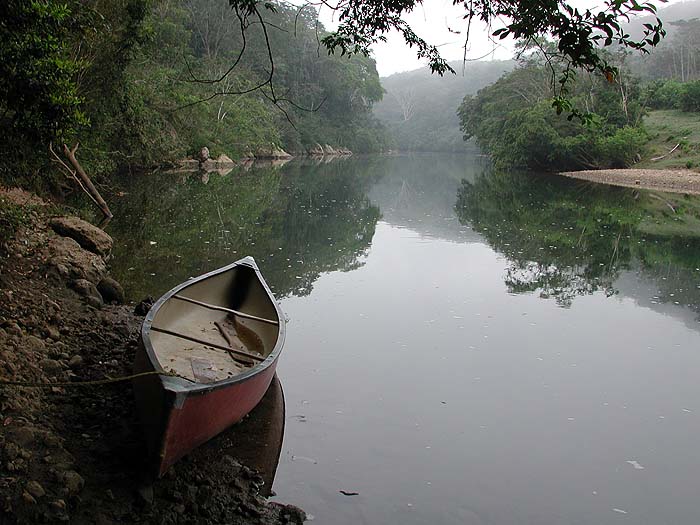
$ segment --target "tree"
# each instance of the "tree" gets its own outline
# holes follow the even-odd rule
[[[560,81],[563,85],[576,68],[600,72],[610,79],[614,78],[617,70],[600,54],[600,48],[614,44],[644,52],[658,44],[665,33],[660,19],[656,17],[657,7],[651,2],[632,0],[606,0],[599,10],[580,10],[565,0],[453,0],[454,4],[464,7],[465,40],[468,40],[472,21],[481,20],[491,28],[497,24],[504,24],[492,31],[493,36],[501,39],[511,36],[518,40],[534,41],[547,35],[556,42],[558,55],[568,64]],[[419,0],[340,0],[334,5],[324,1],[323,5],[334,10],[340,23],[337,29],[320,40],[330,52],[338,50],[343,54],[368,54],[371,45],[386,40],[386,34],[393,30],[398,32],[409,46],[416,49],[417,56],[428,60],[429,66],[434,73],[443,74],[454,71],[440,55],[438,48],[417,35],[403,17],[423,1]],[[625,32],[622,23],[629,20],[631,14],[654,14],[654,22],[645,24],[641,38],[635,39]],[[228,0],[232,7],[249,16],[261,17],[259,6],[274,11],[274,4],[257,0]]]
[[[29,2],[22,0],[9,0],[0,7],[0,128],[7,139],[14,139],[17,143],[47,141],[71,133],[77,126],[87,121],[80,108],[81,99],[74,78],[81,65],[69,59],[66,40],[69,33],[72,15],[69,6],[55,1]]]

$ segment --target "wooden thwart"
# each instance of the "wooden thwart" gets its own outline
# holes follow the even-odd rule
[[[279,325],[278,321],[267,319],[250,314],[227,308],[222,306],[214,305],[176,294],[171,297],[200,306],[214,310],[230,313],[240,317],[274,325]]]
[[[153,326],[151,326],[151,330],[187,340],[228,352],[231,354],[237,354],[254,360],[260,362],[266,359],[262,356],[241,350],[224,346],[219,344],[203,340],[187,335],[179,333],[169,330]]]

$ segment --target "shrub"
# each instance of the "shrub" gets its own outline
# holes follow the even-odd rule
[[[690,112],[700,112],[700,80],[685,83],[685,88],[680,98],[680,107],[683,111]]]
[[[647,85],[645,94],[648,107],[655,109],[679,109],[681,106],[681,100],[685,92],[686,84],[675,80],[658,80]]]

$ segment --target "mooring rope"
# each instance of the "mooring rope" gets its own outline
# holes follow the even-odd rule
[[[16,386],[38,388],[68,387],[79,386],[95,386],[121,382],[130,380],[141,377],[153,375],[161,375],[171,377],[179,377],[188,379],[173,372],[148,371],[120,377],[88,381],[62,382],[46,383],[38,382],[12,381],[0,380],[0,386]]]

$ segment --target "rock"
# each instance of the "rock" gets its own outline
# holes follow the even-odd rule
[[[269,147],[263,147],[258,149],[255,154],[255,158],[260,159],[271,159],[290,158],[293,156],[288,153],[274,144],[275,143],[271,143]]]
[[[200,162],[196,159],[181,159],[177,164],[179,169],[188,170],[198,170]]]
[[[69,367],[73,369],[78,368],[82,365],[83,361],[83,358],[79,355],[75,355],[70,358],[70,359],[68,363]]]
[[[58,341],[59,340],[61,336],[59,330],[52,326],[49,326],[45,328],[45,333],[48,338],[54,341]]]
[[[15,430],[13,437],[13,441],[17,444],[21,446],[27,446],[32,444],[36,437],[36,433],[34,429],[28,426],[24,426]]]
[[[142,501],[150,506],[153,502],[154,498],[154,491],[152,485],[146,485],[139,488],[138,493]]]
[[[57,499],[51,503],[51,506],[54,511],[60,514],[64,514],[66,511],[67,506],[66,505],[65,501],[62,499]]]
[[[41,360],[39,364],[44,371],[46,373],[51,376],[57,375],[63,371],[63,369],[60,362],[56,360],[47,358]]]
[[[32,495],[25,491],[22,495],[22,498],[27,504],[32,505],[36,504],[36,500]]]
[[[25,490],[35,498],[40,498],[44,496],[46,492],[45,491],[41,484],[35,481],[31,481],[26,484]]]
[[[9,322],[5,325],[5,329],[8,334],[12,335],[21,336],[22,334],[22,330],[19,325],[15,322]]]
[[[16,443],[10,442],[6,444],[4,452],[7,458],[11,461],[15,459],[19,456],[20,448]]]
[[[112,248],[113,240],[108,234],[99,228],[85,221],[76,217],[60,217],[49,220],[49,224],[54,231],[60,235],[71,238],[77,241],[83,248],[99,255],[105,256],[109,254]]]
[[[30,335],[24,338],[24,345],[32,351],[39,352],[45,352],[46,348],[45,342],[33,335]]]
[[[85,298],[85,303],[94,308],[99,309],[104,305],[103,300],[98,296],[89,296]]]
[[[55,268],[60,278],[66,279],[70,277],[70,272],[67,266],[63,264],[57,264],[56,263]]]
[[[62,479],[66,492],[71,495],[75,495],[81,491],[85,483],[83,478],[76,472],[72,470],[64,472]]]
[[[216,160],[212,159],[207,159],[209,160],[204,161],[200,164],[200,168],[205,171],[213,171],[217,169],[217,164]]]
[[[55,237],[50,239],[46,248],[43,256],[56,271],[60,277],[62,271],[57,269],[62,266],[67,270],[67,277],[74,279],[85,279],[93,283],[98,283],[106,273],[106,264],[102,257],[82,248],[76,240],[66,237]]]
[[[199,161],[203,163],[203,162],[207,161],[210,157],[210,153],[208,148],[205,146],[200,149],[199,156]]]
[[[113,302],[119,304],[123,304],[125,300],[125,295],[122,286],[114,279],[110,277],[105,277],[97,284],[97,289],[104,301],[104,302],[109,303]]]
[[[236,164],[231,158],[224,154],[221,154],[216,160],[217,168],[234,167]]]
[[[144,316],[146,315],[156,300],[152,296],[148,296],[138,303],[134,309],[134,315]]]
[[[324,155],[324,151],[322,146],[318,143],[315,143],[308,151],[309,155],[314,156],[322,156]]]
[[[92,296],[94,297],[99,295],[99,292],[97,288],[94,284],[86,279],[76,279],[70,283],[71,288],[75,291],[80,295],[86,297]]]

